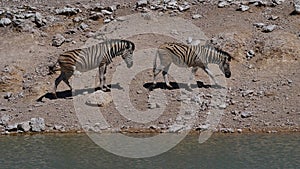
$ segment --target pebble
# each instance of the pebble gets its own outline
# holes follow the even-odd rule
[[[193,16],[192,14],[192,19],[197,19],[202,18],[202,15],[198,14],[194,14]]]
[[[30,131],[31,127],[30,125],[30,121],[24,121],[26,122],[22,122],[18,124],[17,125],[17,129],[22,131],[26,132]]]
[[[67,15],[68,16],[75,15],[80,12],[82,11],[78,8],[72,8],[66,7],[62,9],[56,9],[55,12],[56,14],[61,15]]]
[[[300,14],[300,0],[294,0],[294,13],[296,14]]]
[[[249,50],[246,54],[246,56],[249,60],[250,59],[255,56],[255,52],[253,50]]]
[[[45,26],[47,21],[45,19],[44,20],[42,16],[38,11],[35,15],[35,22],[38,28],[39,27]]]
[[[242,118],[247,118],[252,116],[252,112],[242,112],[241,115]]]
[[[192,37],[188,37],[187,39],[187,43],[190,44],[192,43],[193,39]]]
[[[83,24],[82,22],[79,26],[80,29],[84,31],[88,29],[89,26],[83,22]]]
[[[8,18],[2,18],[0,21],[0,26],[6,26],[10,24],[11,24],[12,21]]]
[[[10,116],[6,114],[2,116],[0,120],[0,125],[4,125],[8,123],[7,122],[10,120]]]
[[[57,34],[53,37],[52,42],[52,46],[58,47],[62,45],[65,41],[64,35],[63,37],[61,34]]]
[[[222,8],[229,5],[230,4],[226,1],[222,1],[218,3],[218,7],[221,8]]]
[[[250,7],[245,5],[241,5],[239,8],[239,10],[244,11],[242,12],[247,11],[251,8]]]
[[[237,129],[238,134],[239,133],[242,133],[242,129]]]
[[[261,28],[265,26],[265,24],[263,23],[255,23],[252,25],[258,28]]]
[[[111,103],[112,101],[112,97],[108,94],[100,90],[98,91],[97,91],[89,95],[86,101],[86,104],[90,105],[94,105],[104,107]]]
[[[8,99],[12,97],[13,93],[12,92],[8,92],[4,95],[4,99]]]
[[[147,5],[148,4],[148,0],[138,0],[136,3],[137,7],[143,7]]]
[[[36,132],[40,132],[45,130],[45,123],[44,119],[39,117],[40,118],[31,118],[30,122],[31,130],[31,131]]]
[[[271,32],[278,26],[274,25],[266,25],[268,26],[263,26],[263,30],[262,31],[267,33],[270,32]]]

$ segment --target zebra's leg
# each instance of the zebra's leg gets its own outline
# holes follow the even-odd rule
[[[168,64],[165,68],[164,66],[163,72],[162,72],[165,83],[168,88],[172,88],[172,87],[169,82],[168,77],[168,71],[170,67],[171,64]]]
[[[191,71],[191,74],[189,79],[190,81],[188,83],[188,87],[191,88],[191,83],[190,83],[193,79],[194,81],[194,78],[195,74],[198,69],[198,67],[193,67]]]
[[[71,91],[73,90],[73,89],[69,82],[70,77],[73,75],[73,72],[66,72],[66,74],[65,72],[62,80],[67,84]]]
[[[60,73],[62,74],[58,75],[60,76],[56,78],[54,88],[54,94],[56,99],[57,97],[57,93],[56,90],[57,92],[57,87],[62,80],[63,80],[64,76],[65,76],[63,72]]]
[[[99,76],[100,86],[100,90],[104,90],[105,82],[105,78],[106,64],[99,67]]]
[[[157,82],[156,83],[156,78],[158,74],[162,71],[163,67],[161,64],[159,67],[157,67],[153,68],[153,86],[155,86]]]
[[[211,78],[214,82],[216,86],[217,84],[218,86],[218,83],[215,79],[213,73],[207,68],[209,67],[205,67],[204,70]]]

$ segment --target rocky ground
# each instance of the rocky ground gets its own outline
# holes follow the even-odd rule
[[[93,0],[71,1],[39,1],[1,0],[0,5],[0,55],[1,59],[0,68],[0,131],[4,134],[18,132],[66,132],[87,130],[96,131],[168,132],[176,132],[186,130],[191,128],[196,131],[208,130],[215,123],[209,116],[220,117],[216,131],[227,132],[238,132],[259,131],[266,132],[289,131],[299,131],[300,117],[299,101],[300,65],[298,58],[300,54],[300,1],[278,0],[251,0],[247,1],[233,0],[212,1],[208,0],[162,0],[158,1],[144,0],[133,1],[127,0],[98,2]],[[83,46],[88,39],[93,38],[101,27],[112,22],[118,22],[122,23],[121,18],[127,15],[139,13],[146,15],[150,13],[172,17],[181,17],[190,21],[204,32],[214,46],[230,53],[234,58],[231,64],[232,77],[226,80],[227,88],[217,88],[210,84],[209,78],[200,69],[196,74],[197,84],[192,85],[193,92],[185,89],[182,93],[173,82],[175,89],[165,89],[161,83],[156,90],[165,93],[167,107],[163,113],[153,121],[145,123],[138,123],[126,118],[119,113],[113,101],[108,100],[104,105],[98,107],[109,124],[103,128],[96,122],[81,123],[74,108],[74,99],[84,96],[89,99],[86,104],[98,104],[103,97],[110,98],[110,92],[102,92],[90,93],[81,89],[84,95],[79,94],[74,96],[68,91],[68,87],[62,83],[59,87],[58,99],[54,99],[52,94],[54,81],[58,74],[48,75],[48,66],[55,62],[59,54],[65,51]],[[152,73],[150,69],[139,73],[130,83],[130,100],[135,109],[142,111],[160,109],[164,104],[159,100],[155,103],[149,99],[151,92],[148,88],[152,80]],[[146,34],[129,38],[136,44],[138,50],[146,46],[157,47],[162,43],[171,39]],[[107,74],[109,82],[121,59],[116,59],[110,66]],[[183,113],[177,113],[183,107]],[[186,37],[188,43],[192,38]]]

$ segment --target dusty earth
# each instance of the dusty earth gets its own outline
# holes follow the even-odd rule
[[[136,8],[136,1],[107,1],[99,3],[104,7],[118,4],[116,9],[110,14],[91,19],[92,12],[99,2],[93,1],[8,1],[0,0],[1,18],[7,17],[13,20],[13,15],[29,12],[34,13],[39,12],[46,21],[46,25],[39,25],[29,21],[27,26],[15,26],[13,23],[0,27],[0,76],[0,117],[2,121],[0,131],[4,134],[8,126],[39,117],[44,118],[46,127],[44,131],[53,132],[62,132],[81,131],[83,127],[93,129],[95,124],[80,124],[73,103],[74,97],[79,97],[79,95],[72,96],[67,86],[62,82],[58,88],[58,99],[54,99],[52,93],[54,80],[60,74],[48,75],[48,66],[54,63],[62,52],[83,46],[88,39],[105,24],[104,20],[111,17],[115,18],[132,14],[150,11],[161,15],[181,17],[190,21],[204,32],[212,44],[230,53],[235,58],[231,63],[232,78],[226,80],[226,89],[225,102],[221,107],[221,120],[218,124],[217,131],[226,132],[256,132],[299,131],[300,117],[300,89],[300,63],[298,58],[300,54],[300,15],[293,15],[293,2],[288,0],[276,5],[265,5],[257,6],[245,3],[251,8],[245,12],[238,10],[239,5],[233,4],[220,8],[217,2],[203,1],[188,1],[190,8],[182,12],[175,9],[157,10],[150,10],[149,3],[144,9]],[[181,106],[180,91],[175,83],[171,83],[175,89],[166,89],[163,84],[159,83],[157,89],[163,91],[168,99],[167,107],[163,114],[153,121],[143,124],[134,122],[124,117],[116,110],[116,106],[113,102],[99,108],[103,115],[109,123],[109,127],[102,130],[121,131],[170,131],[172,124],[181,120],[177,113]],[[195,122],[192,126],[194,130],[205,130],[206,118],[213,106],[210,101],[213,94],[221,90],[211,85],[208,76],[202,71],[198,69],[193,87],[200,99]],[[130,100],[137,110],[144,111],[149,109],[148,97],[151,92],[148,88],[152,81],[152,69],[139,72],[130,83]],[[145,34],[129,38],[136,44],[136,50],[140,50],[146,47],[158,47],[162,42],[174,40],[162,36],[160,37],[150,34]],[[56,14],[54,9],[61,9],[67,6],[81,9],[77,14]],[[119,57],[108,67],[107,78],[109,83],[117,66],[123,63]],[[66,41],[58,47],[52,45],[52,38],[59,33],[65,37]],[[276,25],[275,29],[269,32],[253,24],[262,23],[269,25]],[[251,50],[256,54],[252,57],[247,57],[247,53]],[[202,17],[196,19],[191,19],[194,14],[198,14]],[[87,28],[79,28],[81,23],[86,23]],[[93,77],[97,78],[97,71],[92,71]],[[160,75],[158,81],[163,81]],[[185,1],[178,1],[179,5]],[[112,84],[112,88],[119,87]]]

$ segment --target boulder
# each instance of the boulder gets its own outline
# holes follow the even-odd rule
[[[45,123],[44,119],[39,117],[40,118],[31,118],[30,122],[31,130],[31,131],[36,132],[40,132],[45,130]]]
[[[87,101],[86,99],[86,104],[96,106],[104,107],[108,105],[108,104],[112,102],[112,97],[108,94],[100,90],[98,91],[97,91],[89,95],[88,96]]]

